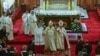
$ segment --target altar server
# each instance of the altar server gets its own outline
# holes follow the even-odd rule
[[[25,35],[28,35],[30,30],[29,24],[29,20],[30,16],[29,18],[30,15],[28,11],[26,11],[22,16],[22,22],[23,20],[22,27],[23,31]]]
[[[53,25],[53,23],[50,19],[48,26],[45,30],[45,50],[56,51],[57,51],[55,41],[55,29]]]
[[[37,26],[34,31],[34,35],[35,39],[34,37],[35,43],[36,46],[38,46],[34,48],[36,48],[35,52],[39,53],[43,53],[44,49],[45,41],[44,40],[43,31],[44,33],[43,29],[44,30],[42,26],[41,22],[37,22]],[[39,48],[41,49],[36,49]]]
[[[32,12],[31,10],[30,15],[29,22],[30,32],[33,36],[34,34],[34,30],[37,24],[36,25],[37,19],[37,18],[33,10]]]
[[[44,40],[43,33],[43,29],[42,24],[38,22],[37,25],[37,26],[34,31],[35,41],[35,45],[44,45]]]
[[[59,25],[57,29],[57,34],[56,41],[57,49],[60,50],[64,50],[65,49],[64,44],[64,38],[65,36],[64,35],[66,32],[65,28],[63,26],[64,23],[61,19],[58,23]]]

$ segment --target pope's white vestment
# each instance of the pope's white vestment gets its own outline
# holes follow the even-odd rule
[[[12,18],[8,16],[7,16],[5,20],[6,20],[6,32],[8,32],[9,33],[8,38],[8,40],[13,40],[14,39],[13,36],[13,27]]]
[[[34,31],[34,35],[35,39],[34,37],[35,41],[35,45],[44,45],[45,43],[44,42],[43,31],[43,27],[36,27]]]
[[[66,33],[66,31],[64,27],[60,28],[59,26],[57,29],[57,34],[56,41],[57,49],[62,50],[64,50],[65,49],[64,44],[64,36],[65,38],[64,33]]]
[[[30,14],[28,13],[24,13],[22,17],[22,22],[23,20],[22,27],[24,34],[29,34],[30,29],[29,24],[29,20],[30,16],[29,18]]]
[[[33,36],[34,34],[34,30],[36,26],[37,19],[35,14],[30,14],[29,21],[30,32]]]
[[[45,36],[46,34],[45,39],[45,49],[48,50],[49,49],[51,51],[57,51],[55,41],[55,36],[56,38],[55,33],[55,28],[54,27],[50,27],[48,26],[45,30]]]

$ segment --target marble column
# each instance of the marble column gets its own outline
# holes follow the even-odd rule
[[[45,10],[46,8],[46,0],[40,0],[40,10]]]
[[[67,3],[68,7],[68,10],[70,10],[70,0],[68,0],[68,5]]]
[[[41,6],[43,2],[42,1],[44,0],[40,0],[40,6]]]
[[[46,0],[46,9],[47,11],[49,6],[49,2],[50,1]]]
[[[77,7],[77,5],[78,1],[76,0],[74,0],[74,6],[75,4],[74,9],[78,8]]]

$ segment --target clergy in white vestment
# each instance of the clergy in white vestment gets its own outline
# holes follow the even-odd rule
[[[33,10],[32,12],[31,10],[30,15],[29,22],[30,32],[33,36],[34,34],[34,30],[37,24],[36,25],[37,19],[37,18]]]
[[[46,28],[44,34],[45,32],[45,50],[56,51],[57,51],[55,41],[55,37],[56,37],[55,33],[55,29],[53,25],[53,23],[50,19],[48,26]]]
[[[22,25],[22,29],[25,35],[28,35],[30,30],[29,24],[29,20],[30,16],[29,18],[30,15],[28,11],[26,11],[22,16],[22,21],[23,21]]]
[[[64,50],[65,49],[64,44],[64,33],[66,33],[66,31],[64,27],[63,26],[64,23],[61,19],[58,23],[59,25],[57,29],[57,33],[56,31],[57,35],[56,40],[56,45],[58,50]]]
[[[42,24],[38,22],[37,24],[37,28],[36,26],[34,31],[34,35],[35,39],[34,37],[35,40],[35,45],[44,45],[45,43],[44,42],[43,29]]]
[[[10,16],[9,14],[6,18],[6,32],[8,32],[10,34],[7,36],[8,40],[13,40],[14,39],[13,36],[13,26],[11,14]]]
[[[36,47],[34,48],[36,48],[35,51],[37,53],[43,53],[44,49],[44,45],[45,43],[43,33],[44,33],[43,30],[44,30],[41,23],[39,22],[37,22],[37,26],[34,31],[34,43]],[[37,49],[38,48],[40,49]]]

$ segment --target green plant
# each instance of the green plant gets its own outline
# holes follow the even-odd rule
[[[74,32],[82,32],[82,27],[81,23],[76,22],[72,22],[74,23],[71,23],[71,30]]]

